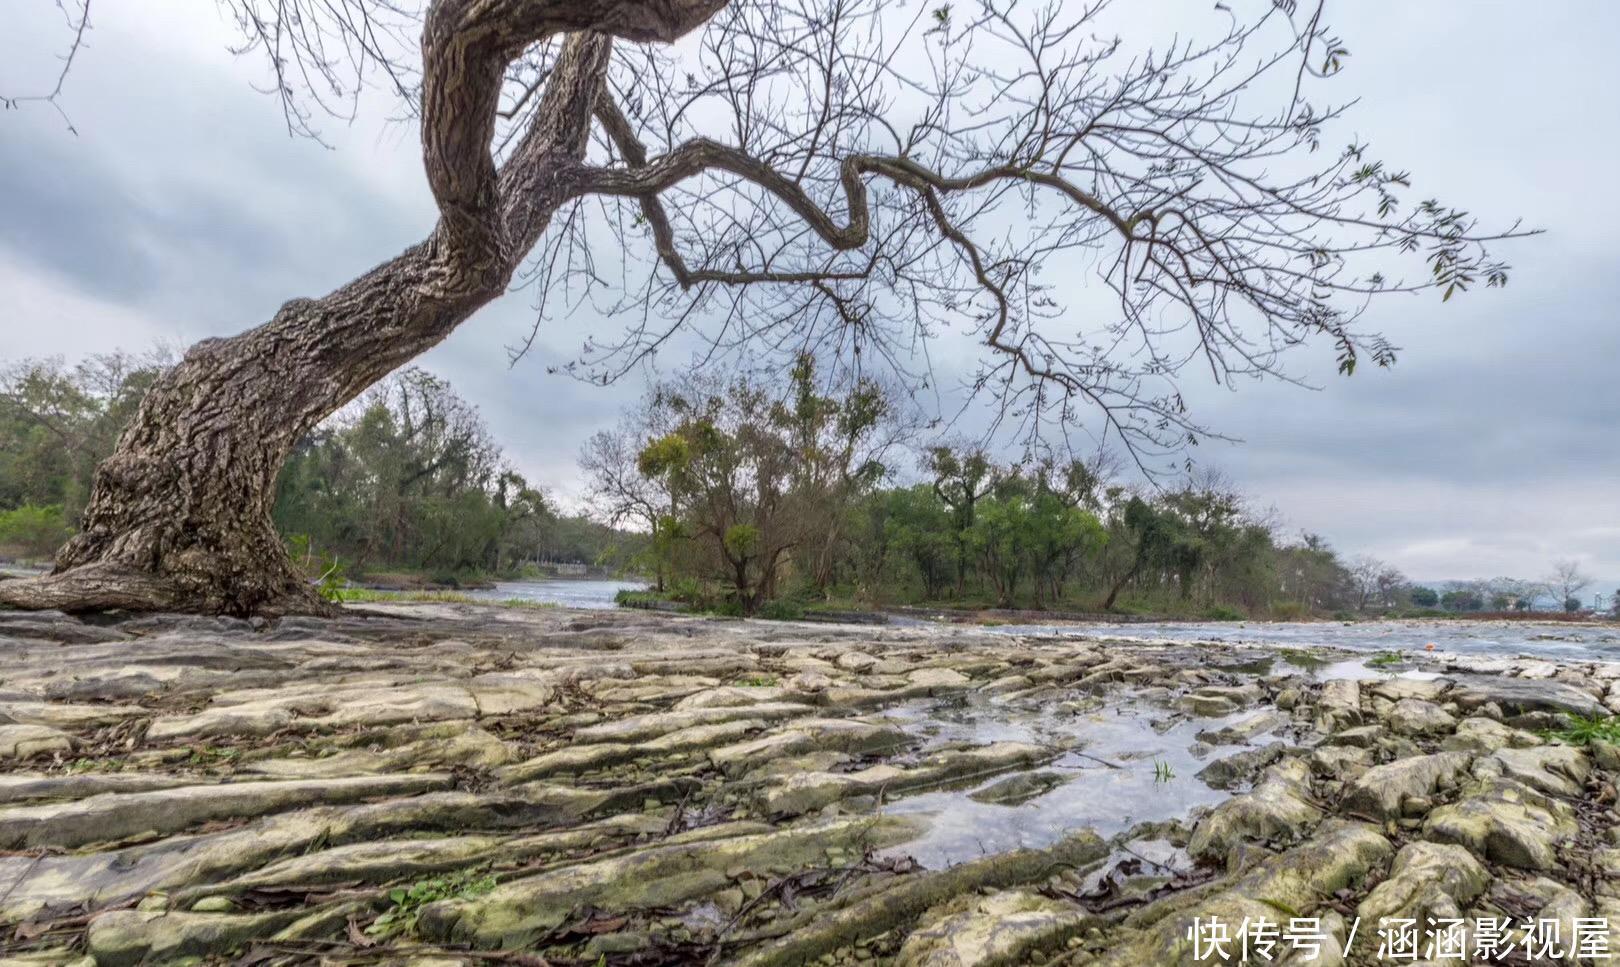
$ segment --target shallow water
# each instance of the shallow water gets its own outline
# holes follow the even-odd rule
[[[596,609],[616,607],[614,597],[621,590],[640,590],[646,587],[645,583],[613,580],[557,579],[558,580],[498,582],[495,588],[469,592],[469,596],[480,599],[498,601],[515,600],[555,604],[565,607]]]
[[[932,747],[954,742],[1020,741],[1074,747],[1047,766],[1029,771],[1055,773],[1064,781],[1053,789],[1017,806],[974,801],[970,794],[1005,779],[1005,774],[965,788],[912,795],[883,805],[888,814],[925,814],[933,820],[928,834],[895,849],[934,869],[1009,850],[1050,846],[1072,830],[1089,826],[1107,838],[1138,824],[1183,817],[1195,807],[1214,805],[1233,793],[1212,788],[1195,776],[1206,765],[1245,746],[1210,746],[1197,740],[1197,734],[1264,712],[1264,705],[1219,718],[1187,717],[1136,692],[1120,691],[1089,708],[1082,702],[1035,708],[983,699],[916,703],[889,710],[886,714]],[[1261,736],[1254,745],[1277,740],[1281,736]]]
[[[989,629],[998,633],[1049,636],[1070,639],[1098,639],[1185,643],[1212,642],[1302,648],[1318,644],[1362,651],[1433,651],[1463,655],[1529,656],[1559,659],[1620,661],[1620,626],[1547,622],[1436,620],[1432,621],[1338,622],[1245,622],[1025,625],[1002,626]]]

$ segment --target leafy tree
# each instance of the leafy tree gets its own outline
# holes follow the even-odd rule
[[[65,519],[60,505],[41,506],[30,504],[23,505],[0,513],[0,546],[26,558],[38,560],[50,557],[72,532]]]
[[[1440,603],[1440,595],[1430,587],[1414,585],[1409,588],[1408,595],[1413,605],[1422,608],[1434,608]]]
[[[925,470],[932,476],[934,492],[950,511],[953,537],[957,546],[957,596],[964,594],[973,542],[972,531],[975,526],[978,502],[991,492],[996,482],[994,466],[982,448],[957,448],[938,446],[930,449],[925,458]]]
[[[1011,607],[1021,578],[1027,571],[1037,538],[1033,502],[1025,481],[1015,475],[998,480],[995,498],[984,502],[977,511],[974,521],[967,534],[967,544],[981,560],[984,574],[994,589],[997,607]]]
[[[1350,584],[1348,573],[1327,541],[1319,535],[1307,533],[1301,536],[1299,543],[1289,548],[1284,568],[1283,592],[1291,599],[1299,602],[1308,610],[1334,610],[1348,602],[1348,591]]]
[[[1034,589],[1035,603],[1039,608],[1045,599],[1054,602],[1062,600],[1065,585],[1084,560],[1093,556],[1107,543],[1108,536],[1101,522],[1087,507],[1096,507],[1094,488],[1096,477],[1092,469],[1078,461],[1063,467],[1059,478],[1050,464],[1038,467],[1027,496],[1027,565]]]
[[[809,357],[801,357],[781,392],[742,377],[727,383],[697,379],[653,389],[651,406],[670,410],[672,430],[646,443],[637,456],[637,472],[662,486],[674,511],[655,534],[655,543],[685,535],[702,547],[709,560],[697,562],[703,577],[722,578],[736,604],[749,615],[777,594],[783,566],[796,551],[812,564],[804,570],[813,581],[826,558],[825,548],[838,540],[834,520],[886,473],[878,457],[884,438],[879,431],[890,409],[874,385],[860,380],[841,395],[822,394],[815,389],[816,369]]]
[[[1483,610],[1485,606],[1485,600],[1477,589],[1464,587],[1445,591],[1440,597],[1440,606],[1449,611],[1460,612],[1470,612]]]
[[[1102,604],[1103,611],[1112,610],[1125,585],[1139,576],[1146,567],[1186,564],[1196,553],[1180,522],[1174,514],[1155,508],[1139,497],[1131,497],[1125,506],[1121,519],[1123,530],[1133,550],[1128,567],[1117,577]]]
[[[113,451],[117,438],[146,390],[173,360],[162,348],[139,356],[119,351],[92,355],[70,368],[60,358],[22,359],[0,368],[0,509],[27,504],[60,505],[65,520],[75,527],[89,492],[95,467]]]
[[[870,380],[860,379],[838,396],[818,392],[814,360],[808,355],[800,355],[789,374],[791,397],[779,415],[795,458],[792,464],[793,490],[799,495],[798,512],[807,516],[800,522],[808,537],[797,546],[799,569],[815,592],[823,595],[832,581],[838,562],[838,552],[850,519],[849,508],[884,479],[889,471],[885,461],[899,440],[903,428],[890,394]]]
[[[958,561],[959,544],[953,529],[953,514],[939,499],[932,485],[920,485],[888,491],[878,498],[887,509],[884,524],[885,535],[896,551],[910,562],[921,580],[924,600],[939,599],[949,587]]]
[[[553,517],[542,494],[508,466],[480,416],[442,380],[414,368],[387,380],[297,446],[279,482],[274,518],[281,533],[305,535],[309,547],[351,563],[350,571],[397,567],[449,575],[474,571],[500,571],[536,554],[540,539]]]

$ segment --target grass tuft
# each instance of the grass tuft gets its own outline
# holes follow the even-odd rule
[[[1620,716],[1610,716],[1593,717],[1571,716],[1571,725],[1564,729],[1542,731],[1543,737],[1570,745],[1585,746],[1596,740],[1620,745]]]

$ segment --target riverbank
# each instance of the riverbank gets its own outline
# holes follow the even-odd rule
[[[1192,922],[1318,917],[1327,952],[1344,947],[1355,916],[1365,920],[1350,959],[1367,963],[1376,947],[1376,918],[1541,917],[1564,924],[1620,914],[1620,817],[1612,811],[1619,756],[1606,742],[1567,744],[1549,736],[1620,708],[1620,663],[1421,653],[1388,659],[1333,648],[1093,639],[938,625],[881,628],[444,604],[375,604],[336,619],[260,623],[154,616],[108,625],[48,615],[0,612],[0,850],[0,924],[6,952],[56,964],[87,956],[102,965],[244,955],[256,964],[545,962],[553,964],[1192,964]]]

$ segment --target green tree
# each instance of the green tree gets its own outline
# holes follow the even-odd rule
[[[1186,566],[1195,555],[1190,539],[1181,522],[1174,514],[1156,508],[1141,498],[1133,496],[1125,504],[1119,523],[1131,550],[1128,564],[1116,578],[1103,602],[1103,611],[1112,610],[1122,589],[1149,567]]]
[[[939,500],[932,486],[921,484],[884,492],[874,501],[884,508],[883,522],[884,536],[897,554],[908,563],[920,582],[923,600],[936,600],[943,596],[951,585],[958,547],[952,531],[952,518],[948,510]]]
[[[89,492],[95,467],[112,452],[117,439],[144,393],[172,360],[166,351],[158,349],[140,356],[120,351],[92,355],[70,368],[60,358],[22,359],[0,368],[0,510],[26,504],[59,505],[68,524],[76,527]]]
[[[978,502],[992,491],[996,480],[994,465],[982,449],[936,446],[928,450],[924,462],[925,470],[932,476],[935,495],[950,511],[953,537],[957,547],[956,588],[958,596],[964,594],[973,542],[971,533],[976,521]]]
[[[983,571],[995,593],[997,607],[1007,608],[1013,605],[1020,579],[1027,571],[1037,538],[1032,501],[1025,481],[1018,477],[1003,477],[999,482],[995,496],[981,503],[967,535],[968,544],[979,558]]]
[[[470,572],[498,572],[539,554],[546,530],[555,520],[542,493],[509,467],[479,414],[440,379],[420,370],[406,370],[385,382],[297,445],[279,482],[274,518],[280,533],[305,536],[307,553],[347,561],[350,572],[390,568],[425,571],[447,578]]]
[[[19,507],[0,512],[0,547],[28,559],[39,560],[49,558],[73,532],[68,525],[60,505],[41,506],[32,504],[24,504]]]
[[[1448,611],[1461,612],[1471,612],[1483,610],[1485,606],[1485,600],[1477,589],[1464,587],[1447,590],[1440,597],[1440,606]]]
[[[804,578],[814,586],[824,587],[830,573],[830,546],[836,546],[848,507],[879,482],[886,470],[878,457],[885,441],[879,432],[890,410],[878,388],[860,380],[840,394],[825,394],[816,389],[816,369],[809,357],[800,357],[783,386],[773,387],[741,377],[729,382],[697,379],[653,388],[648,406],[669,411],[669,432],[646,443],[637,455],[637,472],[667,493],[673,512],[661,535],[680,535],[699,545],[707,559],[691,558],[697,577],[722,580],[739,608],[749,614],[779,593],[784,565],[797,553]]]
[[[1066,583],[1085,560],[1094,556],[1107,543],[1108,535],[1099,519],[1087,508],[1095,505],[1093,470],[1075,461],[1056,473],[1051,465],[1039,466],[1030,489],[1027,512],[1029,533],[1026,556],[1037,608],[1048,601],[1056,603],[1063,598]]]

